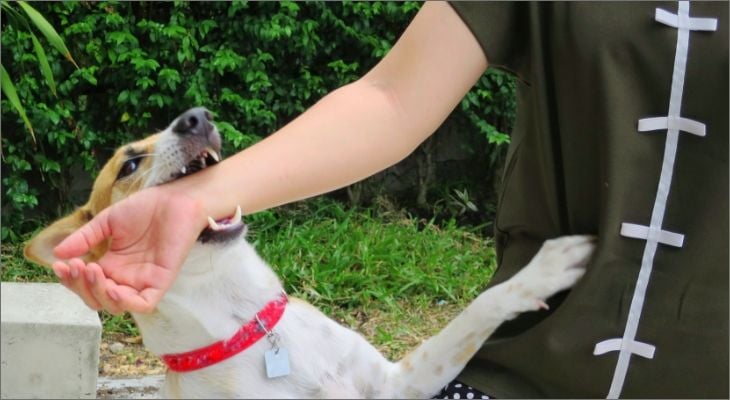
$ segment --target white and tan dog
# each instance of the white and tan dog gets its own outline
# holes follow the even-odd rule
[[[523,312],[545,307],[544,300],[555,293],[570,287],[580,278],[594,246],[592,237],[573,236],[547,241],[528,265],[513,278],[484,292],[442,331],[422,344],[398,362],[390,362],[359,334],[338,324],[304,301],[282,297],[282,283],[245,239],[245,225],[240,221],[240,211],[232,217],[221,221],[212,221],[193,247],[177,279],[152,314],[133,314],[147,347],[170,366],[163,389],[164,398],[427,398],[436,394],[458,374],[488,336],[503,322]],[[219,162],[220,138],[207,110],[196,107],[182,114],[164,131],[118,149],[99,174],[87,204],[43,230],[27,244],[24,255],[31,260],[49,266],[53,263],[52,249],[56,244],[107,206],[145,187],[160,185]],[[102,244],[86,256],[87,261],[98,259],[106,250]]]

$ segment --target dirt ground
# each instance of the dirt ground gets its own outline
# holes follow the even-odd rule
[[[166,368],[159,358],[145,349],[142,343],[141,337],[126,337],[120,334],[105,334],[102,340],[100,354],[99,375],[108,377],[156,375],[165,373]]]

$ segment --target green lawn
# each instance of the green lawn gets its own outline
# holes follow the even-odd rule
[[[439,330],[452,317],[483,290],[492,274],[496,261],[491,241],[452,224],[437,226],[427,221],[417,220],[399,212],[377,212],[366,209],[351,210],[329,200],[315,200],[246,217],[249,228],[248,238],[282,278],[289,294],[307,300],[341,322],[360,331],[391,357],[398,357],[406,350]],[[5,243],[2,248],[2,281],[56,281],[52,271],[25,262],[22,257],[22,245]],[[129,335],[138,334],[129,316],[112,316],[102,312],[105,333],[119,332]]]

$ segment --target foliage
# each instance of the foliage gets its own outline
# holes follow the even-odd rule
[[[516,83],[513,77],[497,69],[491,69],[482,76],[477,84],[461,101],[461,109],[469,120],[487,139],[490,144],[499,145],[509,143],[509,137],[507,133],[511,131],[515,116],[516,102],[514,95],[516,88]],[[491,157],[496,157],[499,153],[493,152]]]
[[[79,203],[86,196],[78,189],[90,187],[89,178],[117,145],[162,129],[185,108],[201,105],[213,111],[225,142],[224,152],[229,154],[249,146],[290,121],[326,93],[361,76],[387,52],[421,5],[413,2],[196,2],[38,2],[33,4],[62,35],[79,65],[77,69],[54,51],[46,54],[50,69],[59,80],[56,86],[58,97],[41,84],[45,79],[37,67],[39,60],[29,31],[2,23],[2,58],[8,73],[16,79],[16,91],[36,132],[37,144],[23,132],[23,122],[4,97],[2,101],[2,237],[12,239],[35,228],[40,221],[67,211],[71,200]],[[498,103],[511,86],[503,75],[488,73],[465,99],[457,113],[464,129],[483,133],[494,145],[489,152],[500,153],[498,144],[507,141],[508,124],[498,122],[512,114],[510,102]]]
[[[42,74],[47,84],[54,95],[57,95],[55,81],[44,49],[40,42],[32,31],[28,20],[30,20],[39,31],[46,37],[47,41],[69,60],[76,65],[74,61],[60,36],[45,18],[34,8],[24,1],[17,1],[16,3],[25,13],[25,17],[18,12],[6,1],[0,1],[0,6],[10,17],[9,19],[17,25],[23,25],[20,29],[24,28],[32,40],[35,53]],[[2,90],[6,97],[23,121],[31,136],[35,144],[36,140],[32,126],[18,97],[12,80],[4,67],[0,64]]]

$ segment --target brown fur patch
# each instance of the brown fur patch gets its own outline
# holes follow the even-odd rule
[[[91,211],[87,210],[83,210],[83,219],[87,222],[93,219],[94,215]]]
[[[440,376],[443,372],[443,366],[439,365],[438,365],[434,371],[435,375]]]
[[[404,371],[408,372],[412,372],[414,368],[410,360],[406,357],[400,363],[400,364]]]
[[[122,199],[141,189],[143,184],[143,178],[152,165],[152,157],[141,157],[136,171],[124,179],[116,180],[120,170],[129,157],[127,150],[129,146],[126,146],[118,149],[115,153],[106,163],[95,180],[88,202],[70,214],[56,221],[38,234],[27,243],[24,250],[24,254],[27,259],[42,265],[49,266],[56,260],[52,253],[54,247],[66,237],[113,203]],[[140,154],[151,154],[160,135],[156,134],[129,145]],[[86,262],[98,260],[106,251],[109,244],[105,242],[94,248],[83,258]]]
[[[86,222],[84,215],[85,211],[81,208],[66,216],[56,221],[48,227],[39,233],[25,245],[24,252],[25,258],[41,265],[49,266],[56,260],[52,253],[54,247]]]
[[[465,345],[460,352],[455,355],[452,359],[452,365],[461,365],[466,363],[473,355],[477,349],[476,345],[472,342]]]

